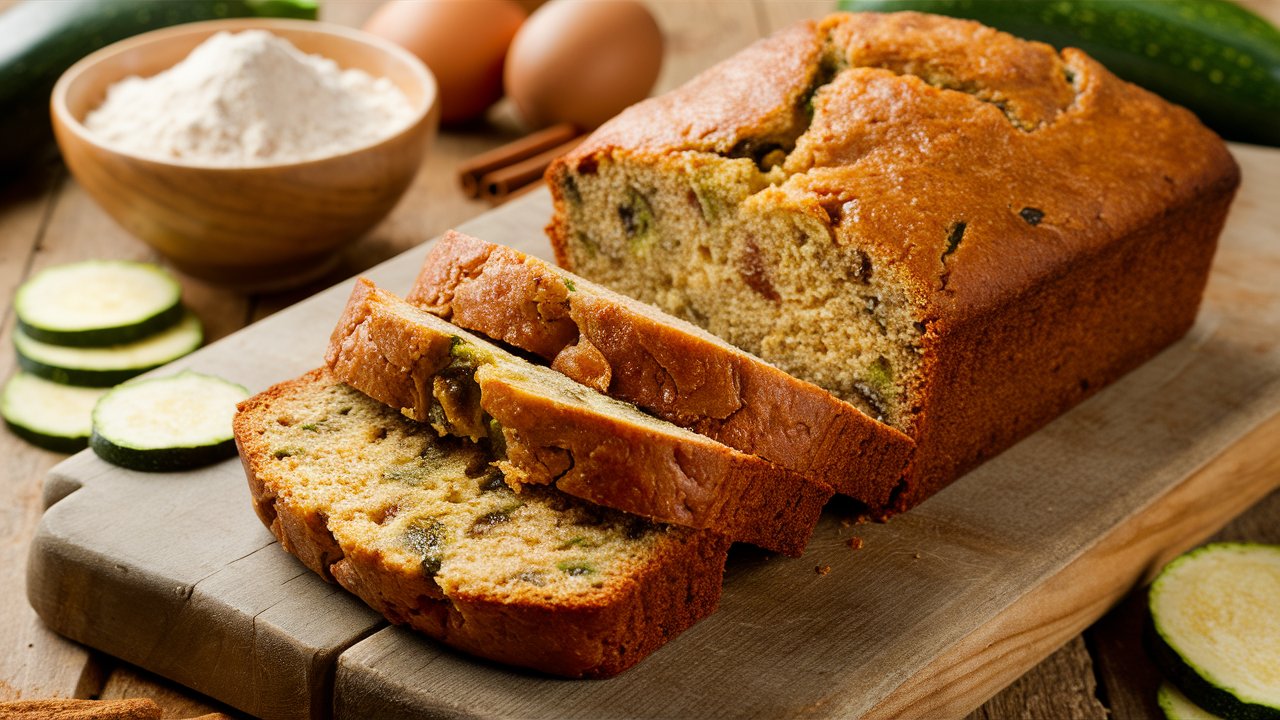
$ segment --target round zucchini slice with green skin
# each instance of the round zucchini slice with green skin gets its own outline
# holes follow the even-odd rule
[[[1189,699],[1174,685],[1166,681],[1160,687],[1157,693],[1157,701],[1165,717],[1169,720],[1224,720],[1218,716],[1213,714],[1196,705]]]
[[[69,347],[42,342],[31,337],[21,330],[15,331],[14,338],[19,364],[23,370],[58,383],[94,387],[111,387],[186,355],[200,347],[203,340],[203,330],[200,322],[194,314],[188,312],[178,324],[149,337],[127,344],[103,347]]]
[[[124,344],[155,334],[177,323],[183,316],[180,285],[168,272],[156,265],[126,261],[86,261],[52,267],[39,273],[18,289],[14,302],[19,328],[28,338],[47,343],[78,347],[90,347]]]
[[[68,386],[52,382],[28,373],[20,372],[9,378],[0,397],[0,412],[12,432],[35,445],[55,452],[68,453],[77,452],[87,446],[91,430],[91,417],[94,406],[107,391],[103,389]]]
[[[1196,705],[1225,719],[1280,720],[1280,546],[1242,543],[1209,544],[1184,555],[1167,565],[1152,585],[1149,595],[1151,618],[1148,637],[1154,659],[1168,677]]]
[[[198,467],[236,455],[232,426],[237,404],[249,396],[245,387],[214,376],[185,371],[175,375],[134,381],[110,390],[93,409],[92,432],[89,443],[95,453],[108,462],[138,471],[159,472],[174,471]]]

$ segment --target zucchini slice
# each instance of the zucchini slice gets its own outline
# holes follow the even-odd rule
[[[1226,718],[1280,720],[1280,546],[1242,543],[1219,543],[1204,546],[1178,558],[1165,567],[1150,589],[1151,630],[1149,639],[1155,660],[1164,672],[1193,703],[1210,712]]]
[[[86,261],[47,268],[22,285],[16,293],[14,303],[20,330],[30,338],[47,343],[80,347],[124,344],[152,335],[178,322],[183,315],[180,286],[170,274],[156,265],[126,261]]]
[[[196,467],[235,455],[232,421],[238,403],[249,396],[244,387],[210,375],[185,371],[175,375],[134,381],[110,390],[97,404],[92,413],[92,433],[88,445],[103,459],[119,466],[142,471],[173,471]]]
[[[199,347],[203,340],[203,330],[200,322],[194,314],[188,312],[179,323],[155,335],[127,344],[104,347],[69,347],[42,342],[31,337],[21,330],[15,330],[14,338],[19,364],[25,371],[59,383],[96,387],[110,387],[190,353]]]
[[[1174,685],[1166,681],[1162,683],[1157,693],[1157,702],[1167,720],[1222,720],[1219,716],[1211,714],[1193,703]]]
[[[107,391],[103,389],[68,386],[52,382],[28,373],[18,372],[9,379],[0,395],[0,413],[11,430],[17,435],[37,446],[57,452],[70,453],[86,448],[91,430],[91,414],[96,403]]]

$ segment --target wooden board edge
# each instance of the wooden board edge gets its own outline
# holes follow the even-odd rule
[[[52,506],[83,487],[84,479],[76,476],[73,469],[65,469],[69,462],[65,461],[53,467],[46,475],[42,485],[41,506],[41,513],[48,511]]]
[[[1148,582],[1170,559],[1201,542],[1280,485],[1280,450],[1274,443],[1280,435],[1280,413],[1259,424],[1195,473],[1108,532],[1058,573],[1032,589],[992,619],[954,645],[889,694],[864,715],[864,720],[905,717],[964,717],[1106,613],[1137,584]]]

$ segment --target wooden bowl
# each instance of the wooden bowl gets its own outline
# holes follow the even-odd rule
[[[71,67],[57,82],[50,101],[56,138],[66,163],[77,180],[114,219],[190,275],[242,289],[280,289],[319,277],[333,265],[339,248],[360,236],[390,212],[415,175],[438,126],[439,108],[436,80],[420,60],[395,45],[357,30],[328,24],[294,20],[236,19],[193,23],[146,33],[95,52]],[[293,43],[299,50],[332,58],[341,68],[358,68],[376,77],[385,76],[405,94],[417,112],[410,126],[374,144],[318,160],[247,167],[210,166],[145,157],[102,144],[82,125],[86,115],[104,101],[108,86],[130,75],[151,76],[172,66],[213,33],[263,28]]]

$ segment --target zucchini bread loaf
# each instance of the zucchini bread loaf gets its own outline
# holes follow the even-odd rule
[[[716,534],[660,525],[580,501],[547,487],[531,487],[516,495],[505,483],[486,444],[442,436],[318,370],[275,386],[241,404],[233,426],[258,515],[288,551],[326,580],[338,582],[395,623],[405,623],[452,646],[489,659],[566,676],[607,676],[622,672],[716,608],[729,541]]]
[[[913,443],[900,432],[874,420],[821,388],[796,378],[679,319],[516,250],[450,231],[432,247],[407,301],[467,329],[476,331],[550,360],[552,368],[607,395],[631,403],[666,420],[824,482],[872,507],[884,506],[906,467]]]
[[[803,552],[832,487],[641,412],[635,407],[603,395],[547,367],[532,364],[360,279],[332,336],[326,360],[336,377],[416,420],[430,422],[439,433],[497,442],[507,482],[514,486],[551,485],[570,495],[654,520],[716,531],[736,540],[795,556]]]
[[[548,231],[562,266],[680,316],[885,420],[917,441],[916,456],[891,505],[897,510],[913,506],[966,470],[1009,446],[1184,334],[1195,317],[1220,229],[1240,176],[1222,141],[1184,110],[1117,78],[1083,53],[1016,39],[976,23],[913,13],[835,15],[778,32],[668,94],[630,107],[547,171],[556,210]]]

